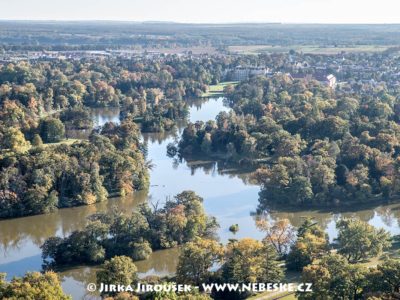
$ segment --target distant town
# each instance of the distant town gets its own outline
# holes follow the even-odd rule
[[[283,60],[279,66],[238,65],[224,70],[224,80],[242,81],[254,76],[272,76],[278,73],[286,73],[293,79],[299,79],[307,81],[315,80],[335,89],[337,85],[349,88],[353,83],[361,84],[378,85],[383,82],[397,88],[400,84],[400,65],[394,62],[400,59],[400,52],[388,50],[380,53],[374,53],[364,54],[343,52],[338,54],[326,55],[317,55],[297,53],[286,55],[282,52],[280,55]],[[6,51],[0,52],[0,63],[14,63],[20,61],[27,61],[33,63],[40,61],[63,60],[82,60],[105,59],[109,58],[137,60],[145,59],[162,60],[172,56],[190,59],[204,59],[221,56],[241,57],[239,54],[222,52],[213,49],[211,53],[207,50],[191,51],[187,49],[167,49],[163,52],[153,49],[149,50],[141,49],[121,49],[119,50],[84,50],[52,51]],[[273,56],[278,54],[270,54]]]

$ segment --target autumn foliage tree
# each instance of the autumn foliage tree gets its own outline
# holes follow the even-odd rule
[[[179,262],[177,268],[177,281],[180,283],[184,283],[199,286],[203,283],[208,282],[211,275],[211,268],[217,264],[221,264],[224,253],[224,249],[222,245],[213,240],[196,238],[193,242],[186,243],[181,250],[179,258]]]
[[[290,247],[294,240],[295,235],[295,231],[293,227],[288,219],[279,219],[273,222],[266,220],[263,216],[259,216],[256,221],[256,225],[263,233],[264,231],[265,236],[264,240],[272,245],[280,256],[283,256],[287,254]]]
[[[297,238],[293,245],[291,246],[290,251],[286,259],[286,261],[288,268],[300,271],[306,266],[312,263],[316,259],[320,258],[327,254],[329,246],[329,242],[327,234],[315,223],[311,219],[306,219],[303,223],[297,230]]]
[[[51,300],[55,299],[64,300],[71,300],[72,298],[64,293],[62,290],[61,284],[56,273],[52,272],[47,272],[43,274],[36,272],[28,273],[22,277],[15,277],[9,282],[5,281],[5,274],[0,274],[0,298],[5,300],[20,299],[30,299]]]
[[[262,242],[248,238],[230,241],[226,247],[226,251],[222,268],[222,276],[223,282],[227,282],[243,284],[254,283],[269,283],[280,282],[283,277],[283,271],[279,261],[277,253],[274,247],[266,241]],[[246,292],[240,293],[239,291],[240,298],[246,297],[247,293]],[[234,298],[231,294],[229,297]]]

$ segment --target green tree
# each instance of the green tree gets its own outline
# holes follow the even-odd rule
[[[374,269],[373,267],[367,275],[368,283],[366,289],[367,293],[378,297],[382,297],[382,299],[394,299],[400,295],[400,259],[386,259]]]
[[[111,284],[118,284],[127,286],[128,285],[132,285],[136,283],[138,279],[137,274],[137,268],[132,259],[126,256],[116,256],[105,262],[100,271],[96,273],[98,283]]]
[[[144,242],[134,242],[130,243],[130,245],[132,248],[131,258],[136,261],[148,259],[150,256],[152,252],[151,244],[147,241],[142,241]]]
[[[238,224],[234,224],[229,227],[229,231],[233,233],[234,234],[236,234],[239,230],[239,226]]]
[[[192,191],[183,191],[183,192],[175,196],[174,199],[168,200],[165,206],[165,214],[167,230],[168,235],[180,244],[191,240],[195,238],[204,236],[209,229],[211,219],[206,216],[202,202],[204,200]]]
[[[2,144],[2,148],[9,149],[14,152],[21,153],[21,152],[25,152],[30,148],[30,144],[28,140],[27,142],[24,135],[19,129],[15,128],[9,128],[4,132],[3,137],[1,143]]]
[[[400,259],[387,259],[381,264],[379,264],[377,268],[380,273],[381,271],[383,280],[389,287],[389,292],[393,293],[397,293],[400,294]]]
[[[238,241],[234,240],[229,243],[226,250],[225,261],[222,268],[223,277],[227,282],[242,283],[267,282],[279,282],[283,276],[283,271],[278,260],[276,250],[267,242],[262,243],[253,239],[246,238]]]
[[[336,240],[338,244],[338,252],[346,257],[350,263],[355,263],[368,258],[377,256],[384,250],[391,247],[390,234],[383,229],[377,229],[373,226],[358,219],[353,218],[349,219],[341,219],[336,224],[338,231],[338,236]]]
[[[211,274],[210,268],[214,265],[221,262],[224,252],[223,246],[213,240],[196,238],[193,242],[186,243],[183,247],[180,254],[177,269],[177,282],[196,285],[207,282]]]
[[[10,283],[5,281],[5,274],[0,274],[0,298],[6,300],[20,299],[43,300],[69,300],[73,298],[64,294],[60,282],[56,273],[52,272],[47,272],[43,274],[36,272],[28,273],[24,276],[22,278],[18,277],[13,278]]]
[[[32,140],[32,145],[36,147],[39,147],[43,145],[43,143],[42,139],[39,134],[35,134]]]
[[[65,138],[65,127],[63,123],[58,119],[52,118],[48,118],[43,120],[42,119],[40,126],[40,135],[43,140],[47,143],[53,143],[58,142]]]
[[[348,299],[361,299],[364,289],[367,284],[366,276],[367,270],[361,266],[349,264],[343,256],[335,254],[331,254],[321,259],[318,264],[306,266],[303,270],[302,275],[302,282],[312,283],[312,292],[297,293],[297,297],[301,300],[325,300]]]

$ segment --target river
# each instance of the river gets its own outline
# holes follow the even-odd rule
[[[7,279],[22,275],[26,272],[40,270],[42,261],[40,246],[48,237],[56,235],[61,236],[69,235],[72,231],[83,228],[86,222],[86,217],[96,212],[105,212],[117,205],[120,210],[129,211],[145,201],[164,201],[166,197],[172,196],[184,190],[193,190],[204,198],[204,205],[207,213],[216,217],[220,225],[219,233],[222,243],[231,238],[253,237],[259,239],[263,236],[256,228],[251,214],[257,208],[259,187],[249,182],[247,173],[241,173],[219,162],[202,160],[187,162],[178,162],[166,156],[166,146],[177,139],[182,131],[183,123],[175,132],[143,134],[142,138],[148,149],[148,158],[155,166],[150,172],[150,187],[148,193],[141,191],[127,197],[111,199],[94,205],[63,209],[50,214],[13,219],[0,221],[0,272],[7,272]],[[400,234],[400,203],[370,208],[357,208],[344,211],[282,211],[269,213],[271,218],[288,218],[294,226],[298,226],[306,216],[312,217],[324,227],[332,240],[336,236],[335,221],[342,216],[350,216],[355,215],[375,226],[384,228],[394,234]],[[76,267],[60,272],[63,289],[75,299],[90,299],[94,297],[84,290],[88,282],[95,282],[95,267]],[[163,275],[172,274],[175,270],[178,254],[177,248],[154,252],[147,261],[136,262],[141,277],[149,275]],[[190,108],[190,121],[200,120],[205,121],[215,118],[219,111],[229,111],[223,104],[223,98],[200,100],[192,102]],[[93,111],[93,119],[96,126],[100,126],[109,121],[119,122],[119,109],[100,109]],[[239,224],[240,231],[234,236],[228,229],[231,224]],[[79,138],[87,136],[87,132],[79,132]],[[72,132],[70,137],[78,134]]]

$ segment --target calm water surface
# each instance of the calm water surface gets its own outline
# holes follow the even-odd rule
[[[181,125],[174,133],[159,133],[143,134],[143,140],[148,148],[148,158],[155,166],[151,172],[150,188],[148,192],[138,192],[129,197],[112,199],[95,205],[64,209],[51,214],[0,221],[0,272],[6,272],[9,278],[22,275],[27,271],[41,270],[40,245],[49,237],[54,235],[63,236],[69,235],[72,231],[83,228],[86,222],[86,217],[96,212],[105,212],[116,206],[120,209],[129,212],[139,204],[148,201],[161,201],[184,190],[193,190],[204,198],[204,203],[207,213],[216,216],[220,226],[219,235],[223,243],[234,236],[227,230],[230,225],[238,223],[240,229],[235,238],[245,237],[262,238],[262,234],[256,230],[251,213],[257,208],[259,187],[250,183],[247,174],[240,173],[219,162],[202,160],[178,163],[166,155],[166,145],[179,139],[182,129]],[[317,220],[329,233],[331,240],[336,236],[335,221],[342,216],[350,216],[355,215],[375,226],[384,228],[394,234],[400,234],[400,204],[355,210],[351,211],[333,212],[305,211],[301,212],[270,212],[270,218],[289,218],[294,226],[298,226],[307,215]],[[86,294],[85,287],[89,282],[95,282],[95,267],[77,267],[60,273],[64,291],[72,295],[74,299],[92,298],[95,296]],[[178,249],[155,251],[148,260],[136,262],[141,277],[149,275],[164,275],[173,274],[177,265]],[[223,104],[223,98],[198,101],[191,102],[190,121],[214,119],[219,112],[229,110]],[[115,109],[93,110],[93,119],[96,126],[101,126],[108,121],[119,122],[119,111]],[[76,132],[69,135],[82,138],[86,137],[88,133]]]

